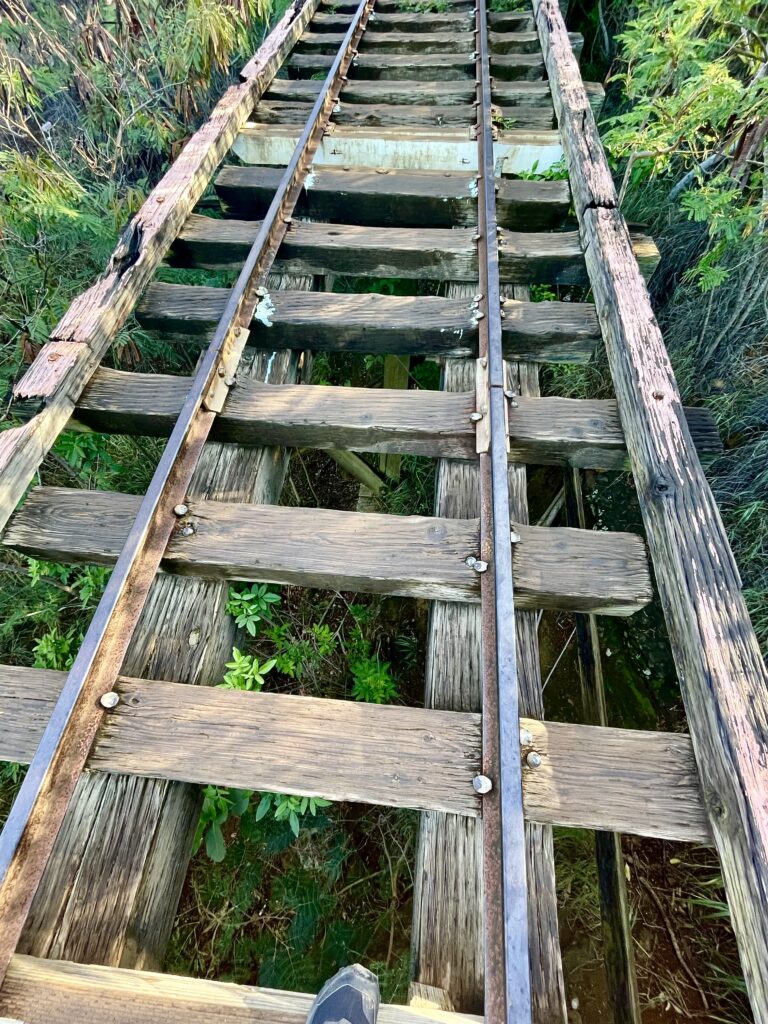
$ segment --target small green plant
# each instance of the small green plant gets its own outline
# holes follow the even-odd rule
[[[501,13],[530,10],[531,6],[529,0],[490,0],[488,10],[493,13]]]
[[[330,806],[331,801],[317,797],[302,797],[284,794],[268,793],[263,793],[255,815],[255,820],[260,821],[272,810],[275,820],[279,822],[287,820],[294,835],[298,837],[301,826],[301,819],[307,815],[313,816],[317,814],[318,809]]]
[[[495,112],[493,118],[493,125],[503,130],[513,130],[518,120],[517,118],[502,115],[498,112]]]
[[[558,180],[568,180],[568,170],[564,158],[560,160],[544,170],[538,170],[538,160],[532,164],[530,171],[526,171],[518,172],[516,177],[525,180],[545,180],[549,181]]]
[[[195,837],[194,852],[198,851],[204,837],[206,852],[209,858],[216,863],[223,861],[226,853],[226,846],[222,827],[231,816],[241,817],[248,808],[252,792],[243,790],[212,786],[206,786],[203,791],[204,799]]]
[[[54,625],[45,632],[35,643],[33,649],[34,660],[33,664],[35,668],[50,669],[63,671],[69,669],[73,665],[76,650],[82,640],[82,635],[73,627],[65,632],[60,631],[59,627]]]
[[[250,635],[255,637],[259,630],[259,623],[263,621],[271,622],[271,607],[282,601],[279,595],[269,590],[268,585],[255,583],[249,589],[241,590],[230,588],[226,611],[235,618],[237,626],[246,630]]]
[[[444,13],[448,11],[449,7],[447,0],[401,0],[399,7],[401,11],[408,13]]]
[[[274,625],[266,634],[275,646],[274,658],[278,671],[292,679],[302,679],[310,669],[317,668],[323,659],[333,654],[337,650],[338,642],[331,628],[324,624],[312,624],[308,629],[309,636],[297,637],[288,623]]]
[[[275,667],[277,660],[273,658],[261,664],[255,656],[243,653],[238,649],[233,647],[232,656],[233,660],[226,665],[229,670],[225,675],[223,683],[219,684],[221,688],[248,691],[260,691],[265,683],[264,676]]]
[[[383,662],[376,656],[366,656],[349,663],[353,679],[352,693],[356,700],[379,704],[390,703],[397,698],[398,694],[396,683],[392,677],[389,663]]]
[[[530,297],[533,302],[553,301],[557,300],[557,295],[553,288],[546,284],[534,284],[530,286]]]
[[[352,694],[358,700],[373,703],[389,703],[398,698],[397,684],[392,677],[389,663],[382,661],[373,651],[370,639],[365,635],[363,627],[370,624],[374,612],[371,606],[353,604],[349,607],[355,622],[350,632],[348,648],[349,669],[353,679]]]

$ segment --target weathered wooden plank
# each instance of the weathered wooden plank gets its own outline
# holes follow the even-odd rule
[[[421,13],[402,9],[392,13],[380,13],[375,10],[368,23],[377,34],[386,32],[429,33],[434,31],[435,23],[433,19],[427,18]],[[343,33],[349,25],[349,14],[327,13],[321,10],[312,18],[311,27],[313,32]],[[440,31],[456,30],[461,31],[474,28],[474,22],[470,10],[458,11],[448,10],[440,14],[439,25]],[[533,16],[527,15],[526,30],[533,27]],[[520,18],[514,23],[518,28]]]
[[[622,851],[621,835],[616,832],[595,832],[595,845],[603,934],[603,954],[609,998],[615,1024],[642,1024],[625,875],[626,864]],[[608,721],[597,620],[593,615],[575,615],[583,716],[588,724],[606,726]],[[566,521],[569,526],[586,528],[586,520],[580,469],[571,469],[564,472],[564,486]]]
[[[361,57],[368,54],[377,56],[388,53],[424,55],[445,53],[454,54],[469,52],[474,44],[474,31],[468,24],[463,32],[456,29],[444,30],[441,22],[431,26],[432,31],[423,31],[412,33],[401,31],[379,31],[374,21],[374,28],[367,30],[361,42],[360,51]],[[499,55],[515,54],[540,55],[539,35],[534,31],[519,32],[489,32],[489,41],[492,54]],[[297,43],[296,53],[336,54],[344,38],[344,32],[314,31],[310,29],[303,34]],[[571,45],[579,52],[584,43],[581,34],[571,33]]]
[[[765,753],[768,730],[768,676],[742,594],[740,578],[716,504],[697,457],[685,419],[674,373],[621,217],[607,162],[601,147],[589,148],[595,120],[584,106],[578,69],[568,46],[563,20],[555,0],[535,0],[537,22],[547,59],[563,88],[559,101],[569,121],[579,118],[586,131],[580,138],[575,131],[567,154],[576,185],[576,208],[585,241],[588,271],[600,316],[606,348],[688,720],[702,782],[706,806],[721,863],[729,905],[755,1021],[768,1022],[768,811],[768,764]],[[579,166],[586,147],[590,159]]]
[[[323,386],[270,385],[243,378],[232,389],[212,434],[217,440],[245,445],[274,444],[289,447],[339,448],[356,451],[420,455],[464,460],[475,459],[475,427],[469,418],[475,407],[475,392],[460,393]],[[510,461],[534,464],[557,464],[599,469],[626,469],[627,459],[616,403],[611,400],[581,400],[519,396],[510,412]],[[78,402],[76,416],[79,422],[101,432],[162,436],[169,433],[189,388],[189,378],[125,372],[104,368],[97,371]],[[713,452],[721,449],[712,415],[702,408],[685,410],[698,449]]]
[[[434,30],[436,22],[421,12],[410,12],[401,7],[398,11],[381,13],[377,10],[370,20],[377,33],[387,32],[428,33]],[[530,32],[535,27],[532,15],[523,11],[510,11],[508,12],[490,12],[488,19],[491,29],[496,32]],[[463,10],[456,9],[457,5],[451,5],[451,9],[440,13],[438,24],[441,31],[452,29],[462,30],[467,26],[474,30],[474,18],[469,5],[465,5]],[[311,29],[315,32],[343,32],[349,25],[349,14],[326,13],[322,10],[312,18]]]
[[[282,695],[221,690],[125,677],[117,685],[124,700],[110,713],[89,761],[91,768],[246,788],[268,788],[360,801],[374,795],[398,802],[406,787],[415,801],[419,784],[429,797],[415,806],[429,806],[429,801],[449,802],[464,815],[478,815],[481,806],[471,784],[480,752],[480,717],[477,713],[383,706]],[[625,833],[696,842],[712,842],[689,736],[540,721],[523,717],[520,725],[532,734],[532,746],[543,758],[539,768],[525,768],[523,785],[526,816],[530,821],[590,828],[619,828]],[[25,763],[30,760],[66,673],[0,665],[0,758]],[[348,771],[339,752],[348,742],[358,774]],[[445,778],[432,778],[432,763],[445,767]],[[327,768],[321,772],[312,769],[313,756]],[[275,743],[283,753],[281,758],[269,751]],[[226,742],[219,737],[224,728],[230,736]],[[419,770],[407,769],[411,757]],[[326,728],[316,727],[318,714]],[[283,742],[274,734],[283,728]]]
[[[415,230],[411,228],[380,228],[351,225],[331,225],[297,221],[292,223],[279,252],[275,266],[290,273],[305,274],[337,273],[360,276],[477,280],[477,250],[472,228]],[[551,283],[563,285],[584,284],[588,281],[578,232],[515,232],[502,229],[499,236],[499,274],[503,284]],[[259,230],[260,221],[216,218],[191,215],[174,245],[173,254],[181,264],[213,268],[237,268],[242,264]],[[646,275],[650,276],[658,261],[658,249],[648,236],[636,235],[633,239],[633,249]]]
[[[344,85],[341,96],[342,104],[393,104],[410,105],[431,104],[445,106],[473,104],[476,91],[475,82],[468,80],[445,81],[361,80],[352,79]],[[519,106],[544,108],[554,111],[548,82],[521,80],[495,83],[492,95],[493,102],[503,107]],[[275,78],[265,94],[265,99],[307,103],[314,103],[322,83],[312,79],[285,79]],[[604,100],[604,89],[600,83],[584,83],[593,109],[600,109]]]
[[[273,326],[266,326],[262,319],[253,322],[249,343],[255,347],[273,350],[285,348],[338,350],[392,354],[431,354],[476,355],[477,330],[471,303],[434,296],[398,297],[374,294],[273,292],[261,313]],[[503,341],[507,358],[530,358],[542,362],[587,362],[593,351],[597,329],[591,305],[553,302],[529,303],[506,300]],[[227,297],[226,289],[156,283],[149,287],[136,314],[146,328],[181,334],[187,342],[189,336],[205,334],[216,324]]]
[[[378,17],[379,13],[400,14],[414,12],[423,18],[423,12],[419,11],[415,3],[410,0],[378,0],[375,13]],[[321,0],[320,11],[330,8],[330,13],[337,14],[348,14],[353,12],[356,8],[355,0]],[[445,11],[451,13],[471,10],[473,6],[473,0],[445,0]],[[530,18],[530,12],[516,12],[520,18]],[[431,24],[431,19],[424,19],[429,21]]]
[[[474,42],[474,37],[471,31],[435,31],[440,25],[432,26],[433,31],[411,34],[400,32],[377,32],[375,26],[367,30],[361,41],[359,51],[361,57],[366,55],[377,56],[390,53],[407,54],[429,54],[469,52]],[[297,42],[295,53],[305,53],[331,55],[337,52],[344,37],[344,33],[314,32],[308,29]]]
[[[473,79],[475,63],[468,52],[443,52],[436,54],[398,54],[361,52],[353,69],[357,79],[371,79],[442,80]],[[521,79],[540,80],[544,71],[544,63],[540,53],[494,55],[491,60],[491,73],[500,80],[511,81]],[[332,59],[330,55],[296,53],[290,57],[286,65],[290,73],[297,77],[305,78],[328,70]]]
[[[103,277],[74,301],[29,369],[12,390],[14,399],[39,407],[40,415],[20,428],[4,432],[0,446],[0,529],[5,524],[32,476],[73,411],[74,402],[153,275],[176,234],[207,187],[214,172],[256,103],[316,9],[317,0],[309,0],[300,7],[292,6],[244,70],[245,82],[227,90],[204,125],[195,133],[176,160],[151,193],[119,241]]]
[[[562,16],[555,0],[534,0],[534,12],[545,58],[548,76],[552,86],[552,97],[567,156],[575,209],[578,214],[591,207],[616,207],[617,199],[612,174],[603,153],[599,135],[580,73],[577,56],[572,49]]]
[[[257,580],[276,583],[447,600],[479,600],[478,574],[465,561],[478,552],[478,522],[414,516],[407,517],[191,500],[190,510],[169,543],[163,563],[165,570],[207,578]],[[621,615],[633,612],[650,600],[652,593],[642,540],[635,535],[519,526],[522,539],[515,557],[515,585],[520,607],[554,607]],[[42,487],[34,489],[8,525],[3,544],[38,557],[103,564],[115,562],[141,499],[134,495]]]
[[[476,184],[472,173],[395,170],[374,170],[370,168],[318,168],[313,174],[297,207],[297,214],[321,220],[343,220],[348,224],[448,227],[477,224]],[[499,225],[520,230],[542,230],[559,225],[567,212],[570,200],[567,183],[560,181],[533,181],[500,179],[497,205]],[[220,198],[233,213],[251,217],[264,216],[280,176],[278,168],[225,166],[216,179],[216,188]]]
[[[475,123],[475,108],[470,105],[433,105],[359,104],[343,102],[338,104],[332,123],[345,126],[425,128],[467,128]],[[282,125],[305,124],[311,110],[311,104],[269,100],[260,102],[256,107],[251,117],[252,123]],[[546,130],[554,128],[554,114],[552,110],[539,106],[526,107],[520,105],[512,107],[496,107],[494,113],[496,119],[504,124],[505,128]]]
[[[314,995],[275,990],[155,973],[72,963],[17,955],[13,957],[0,996],[0,1012],[29,1024],[170,1024],[303,1024],[308,1018]],[[404,1006],[381,1004],[378,1013],[379,1024],[427,1024],[483,1024],[481,1018],[431,1008],[427,1011]]]
[[[181,690],[177,683],[122,679],[117,687],[123,700],[108,717],[89,758],[89,768],[262,791],[282,792],[345,801],[477,815],[480,801],[471,784],[480,764],[480,721],[477,715],[278,694],[199,688]]]
[[[324,137],[313,160],[313,167],[363,167],[399,170],[434,170],[450,172],[461,166],[473,171],[477,164],[477,147],[470,130],[458,128],[358,127],[333,124]],[[520,174],[529,172],[534,164],[542,172],[560,162],[563,153],[556,131],[513,129],[501,132],[494,148],[498,174]],[[244,164],[285,166],[294,150],[299,136],[299,127],[288,125],[261,125],[249,123],[239,132],[232,150]]]

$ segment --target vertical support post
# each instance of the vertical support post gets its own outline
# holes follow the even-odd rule
[[[409,381],[410,359],[407,355],[387,355],[384,360],[383,381],[383,389],[407,389]],[[391,453],[382,453],[379,459],[379,467],[386,477],[393,481],[399,481],[402,455]]]
[[[594,834],[602,918],[605,966],[609,993],[615,1024],[641,1024],[641,1019],[621,844],[619,833],[598,831]],[[589,614],[575,614],[583,713],[586,724],[606,726],[608,722],[596,616]],[[566,522],[569,527],[586,529],[581,470],[570,466],[564,473]]]

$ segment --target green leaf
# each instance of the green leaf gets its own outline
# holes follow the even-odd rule
[[[300,824],[298,816],[295,811],[291,810],[289,818],[289,821],[291,829],[296,837],[298,837],[300,830]]]
[[[217,864],[224,860],[226,852],[225,844],[223,834],[218,824],[212,823],[206,834],[206,851],[209,858]]]
[[[270,809],[272,805],[272,794],[263,794],[256,811],[255,820],[259,821],[263,819]]]

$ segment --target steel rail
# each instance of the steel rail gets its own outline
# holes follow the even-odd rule
[[[0,984],[4,979],[71,798],[105,711],[100,699],[112,689],[174,526],[179,522],[173,511],[183,500],[203,446],[226,394],[247,338],[249,326],[297,200],[369,18],[375,0],[361,0],[327,76],[200,365],[182,409],[41,740],[0,837]]]
[[[481,525],[481,550],[489,565],[480,582],[483,625],[483,725],[484,771],[489,772],[496,792],[494,799],[483,798],[483,877],[486,959],[485,1017],[492,1024],[531,1024],[532,1013],[529,957],[527,872],[519,730],[519,701],[512,565],[512,544],[508,478],[505,372],[502,350],[502,325],[495,188],[490,61],[486,0],[476,0],[476,45],[478,180],[478,252],[482,318],[479,324],[479,356],[488,380],[487,412],[490,422],[489,451],[480,455]]]

